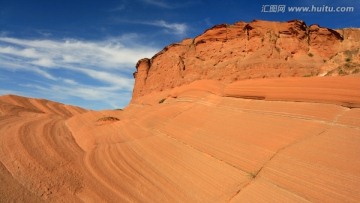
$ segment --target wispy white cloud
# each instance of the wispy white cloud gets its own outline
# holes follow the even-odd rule
[[[45,78],[49,79],[50,80],[57,80],[59,79],[55,77],[49,73],[39,68],[35,67],[32,69],[35,73],[36,73],[44,77]]]
[[[139,35],[129,34],[100,41],[88,41],[71,39],[61,40],[27,39],[23,39],[8,37],[4,36],[0,37],[0,69],[15,71],[30,71],[38,75],[42,79],[43,86],[33,86],[37,90],[46,90],[50,97],[58,95],[62,97],[77,97],[86,100],[95,100],[103,102],[115,103],[109,100],[127,95],[122,101],[129,101],[134,81],[131,74],[134,70],[136,62],[141,58],[153,56],[159,49],[138,44],[139,39]],[[29,87],[35,84],[25,84]],[[63,74],[64,72],[70,73],[72,74]],[[71,78],[71,75],[76,77]]]
[[[11,55],[27,57],[28,58],[36,58],[39,62],[41,59],[40,66],[42,63],[46,67],[51,67],[57,65],[67,65],[71,56],[73,60],[70,62],[75,62],[79,61],[96,66],[107,68],[117,68],[121,65],[127,65],[134,64],[140,58],[154,53],[156,49],[136,44],[131,47],[126,47],[120,42],[106,40],[97,42],[91,42],[76,40],[63,40],[59,41],[49,40],[30,40],[4,37],[0,37],[0,53]]]
[[[35,31],[42,36],[45,37],[51,37],[52,35],[52,33],[48,31],[40,30]]]
[[[66,84],[73,85],[78,85],[79,83],[74,80],[70,79],[65,79],[67,78],[63,79],[62,78],[63,82],[65,82]]]
[[[166,30],[178,35],[185,35],[188,29],[188,26],[184,23],[170,23],[163,20],[158,20],[156,21],[148,22],[144,22],[144,24],[152,25],[155,26],[165,28]]]
[[[126,8],[125,4],[120,4],[122,5],[119,5],[113,8],[108,10],[110,12],[116,12],[124,10]]]
[[[37,95],[36,97],[44,97],[41,95],[49,95],[50,99],[57,100],[62,100],[66,101],[69,100],[73,100],[73,98],[78,98],[87,101],[82,106],[86,108],[99,109],[103,109],[104,102],[108,108],[121,108],[129,102],[131,97],[131,92],[125,91],[116,91],[120,90],[115,87],[104,87],[94,86],[79,84],[74,81],[70,81],[69,85],[64,85],[52,84],[48,86],[42,86],[35,84],[29,84],[21,85],[25,88],[30,88],[37,92],[29,95]],[[19,91],[14,91],[4,90],[0,89],[0,94],[9,94],[28,95],[30,94]]]
[[[137,24],[148,25],[163,28],[163,30],[170,34],[173,34],[178,35],[182,37],[186,35],[188,30],[189,29],[187,24],[185,23],[179,23],[175,22],[175,23],[165,21],[165,20],[144,21],[132,20],[128,20],[118,19],[118,22],[123,23]]]
[[[161,8],[166,9],[174,9],[187,7],[195,5],[201,3],[201,0],[183,0],[180,2],[173,1],[169,0],[139,0],[142,2],[146,4]]]
[[[118,0],[116,1],[117,5],[112,6],[112,8],[105,10],[108,12],[117,12],[125,10],[128,4],[128,1],[126,0]]]
[[[164,8],[170,9],[175,7],[169,3],[162,0],[142,0],[143,3],[144,1],[144,3],[159,7]]]
[[[20,49],[16,47],[12,46],[1,46],[0,44],[0,54],[5,54],[17,56],[20,56],[28,58],[36,58],[40,57],[40,55],[35,49],[31,48],[26,48]]]
[[[52,59],[43,57],[31,62],[32,64],[43,67],[54,67],[56,65],[53,61]]]
[[[128,78],[120,75],[116,75],[109,72],[93,70],[92,69],[80,68],[73,68],[74,71],[82,72],[83,73],[90,77],[98,80],[103,82],[105,84],[111,84],[114,90],[115,89],[121,89],[131,91],[133,87],[133,80],[132,78]]]

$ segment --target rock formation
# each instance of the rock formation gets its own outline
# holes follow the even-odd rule
[[[154,91],[161,91],[202,79],[220,80],[227,83],[239,80],[255,78],[296,77],[303,77],[333,75],[347,75],[359,72],[360,58],[359,54],[360,42],[360,29],[348,29],[334,30],[316,25],[307,26],[304,21],[296,20],[281,22],[259,21],[255,20],[249,23],[243,22],[238,22],[232,25],[224,24],[216,25],[193,39],[186,39],[179,43],[169,45],[150,59],[141,59],[136,66],[137,70],[134,74],[135,80],[135,86],[133,92],[133,99],[147,94]]]
[[[214,202],[360,202],[360,79],[359,74],[347,75],[359,69],[359,29],[332,30],[314,25],[307,27],[301,20],[283,23],[256,21],[249,24],[240,22],[233,25],[217,25],[199,36],[167,47],[151,59],[141,59],[137,65],[136,80],[133,101],[123,110],[91,111],[42,99],[27,98],[11,95],[0,96],[0,202]],[[335,77],[303,77],[328,74]]]

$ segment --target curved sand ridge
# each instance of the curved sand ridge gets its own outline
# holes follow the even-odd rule
[[[170,90],[151,94],[135,99],[125,110],[99,111],[87,111],[52,102],[5,96],[0,97],[0,177],[3,182],[0,188],[0,195],[3,201],[14,200],[32,202],[46,201],[53,202],[225,202],[360,202],[360,108],[360,77],[317,77],[313,78],[288,78],[241,81],[226,85],[218,81],[204,80]]]
[[[78,147],[66,126],[64,122],[65,118],[73,116],[75,114],[85,112],[85,110],[78,107],[66,106],[62,104],[44,100],[32,99],[12,95],[0,96],[0,105],[2,113],[0,117],[0,135],[1,179],[4,180],[0,190],[1,201],[37,202],[41,200],[60,201],[65,193],[69,200],[76,200],[75,194],[82,189],[82,173],[76,169],[73,165],[81,159],[82,150]]]

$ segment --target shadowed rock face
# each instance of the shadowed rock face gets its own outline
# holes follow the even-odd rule
[[[304,21],[296,20],[286,22],[254,21],[249,23],[239,22],[231,25],[225,24],[216,25],[193,39],[186,39],[179,43],[169,45],[150,59],[141,59],[137,65],[137,70],[134,74],[135,80],[135,85],[133,93],[133,99],[147,94],[154,91],[161,91],[202,79],[220,80],[227,83],[239,80],[254,78],[297,77],[324,75],[346,75],[358,72],[359,63],[360,29],[350,29],[334,30],[316,25],[307,26]]]

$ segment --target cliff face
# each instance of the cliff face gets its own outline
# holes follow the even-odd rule
[[[134,74],[135,82],[133,93],[133,99],[147,94],[154,91],[161,91],[202,79],[220,80],[227,83],[239,80],[254,78],[295,77],[301,77],[333,75],[344,75],[358,73],[360,68],[360,58],[359,54],[360,42],[360,29],[348,29],[334,30],[314,25],[308,26],[302,21],[294,20],[286,22],[254,21],[249,23],[239,22],[232,25],[223,24],[214,26],[193,39],[186,39],[179,43],[169,45],[150,59],[141,59],[136,65],[137,70]]]

